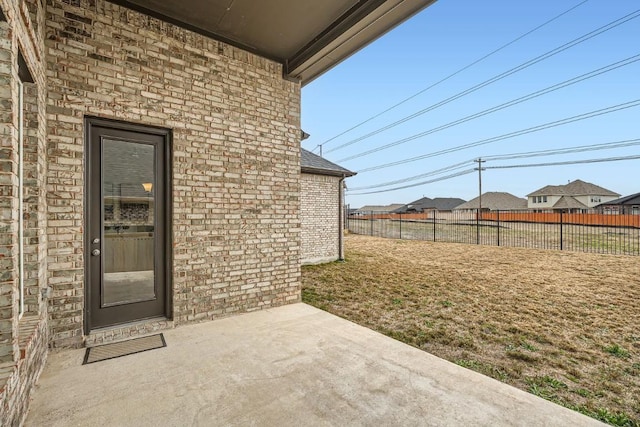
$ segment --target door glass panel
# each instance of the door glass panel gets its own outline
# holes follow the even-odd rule
[[[102,142],[103,234],[103,272],[101,306],[110,306],[155,299],[155,264],[154,247],[155,223],[154,219],[156,182],[155,171],[155,147],[151,145],[103,138]]]

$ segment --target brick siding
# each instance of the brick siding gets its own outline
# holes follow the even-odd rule
[[[37,0],[0,0],[2,15],[0,22],[0,272],[0,401],[0,425],[21,425],[25,417],[31,391],[44,366],[48,343],[47,304],[42,292],[47,286],[46,185],[46,90],[44,54],[44,27],[45,17],[44,2]],[[19,240],[20,216],[23,220],[23,256],[24,314],[19,317],[20,249]],[[22,195],[19,185],[20,163],[19,123],[21,116],[23,127],[22,171],[23,179]],[[26,65],[31,82],[23,81],[23,108],[20,112],[20,74],[19,70]],[[19,56],[24,57],[24,64],[20,65]],[[21,196],[23,201],[22,212],[19,205]]]
[[[279,64],[102,0],[49,1],[47,26],[49,171],[48,180],[49,280],[54,289],[50,307],[53,346],[77,346],[83,344],[84,273],[83,268],[84,116],[89,115],[169,128],[173,130],[173,321],[180,324],[299,301],[299,144],[300,84],[283,79]]]
[[[300,182],[301,190],[300,194],[301,238],[301,264],[313,264],[334,261],[339,258],[339,234],[340,230],[339,223],[340,205],[339,194],[340,177],[302,173]]]

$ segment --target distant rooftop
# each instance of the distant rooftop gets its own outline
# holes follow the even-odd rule
[[[506,192],[488,192],[483,194],[482,195],[482,208],[490,210],[516,210],[527,209],[527,200],[523,198],[519,198],[516,196]],[[455,210],[475,209],[479,209],[479,196],[473,199],[456,207]]]
[[[569,209],[588,209],[588,206],[582,203],[573,197],[569,196],[562,196],[553,206],[554,209],[560,209],[558,208]]]
[[[412,211],[420,212],[426,210],[431,210],[448,211],[465,202],[465,200],[457,198],[444,198],[440,197],[432,199],[428,197],[424,197],[422,198],[404,205],[399,209],[396,212],[402,213]]]
[[[359,212],[364,213],[378,212],[385,213],[394,211],[404,206],[403,204],[391,204],[387,205],[366,205],[356,210]]]
[[[549,185],[539,189],[527,195],[528,197],[549,195],[572,196],[582,196],[589,195],[608,196],[619,197],[619,194],[591,183],[577,179],[565,185]]]
[[[640,205],[640,193],[636,193],[624,197],[606,202],[601,204],[600,206],[609,205],[636,205],[636,204]]]

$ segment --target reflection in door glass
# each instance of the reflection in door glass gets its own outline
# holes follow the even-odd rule
[[[104,230],[103,255],[102,306],[109,306],[155,299],[154,253],[155,167],[155,148],[151,145],[107,139],[102,139],[103,226]]]

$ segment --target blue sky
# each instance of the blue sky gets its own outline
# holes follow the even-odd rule
[[[542,0],[535,2],[496,0],[440,0],[306,86],[302,89],[302,128],[312,135],[302,145],[318,154],[317,144],[323,144],[323,157],[359,173],[346,181],[349,189],[370,186],[410,177],[480,157],[599,144],[640,138],[640,105],[592,118],[417,161],[370,171],[364,169],[471,143],[640,99],[640,60],[625,66],[485,116],[361,157],[345,160],[349,157],[452,122],[595,70],[640,54],[640,16],[578,45],[390,129],[346,146],[340,146],[398,120],[445,100],[639,9],[638,0],[589,0],[565,15],[385,114],[331,141],[333,137],[441,80],[576,5],[583,0]],[[569,180],[582,179],[625,195],[640,192],[640,159],[614,162],[543,167],[485,170],[482,175],[483,191],[506,191],[520,197],[546,185],[566,184]],[[401,190],[372,194],[354,195],[367,191],[385,190],[394,186],[347,192],[347,203],[354,207],[370,204],[407,203],[421,197],[458,197],[468,200],[478,195],[478,172]],[[629,156],[640,154],[640,144],[628,147],[544,157],[486,162],[484,167]],[[414,184],[440,175],[409,182],[402,185]],[[475,167],[471,163],[460,171]]]

